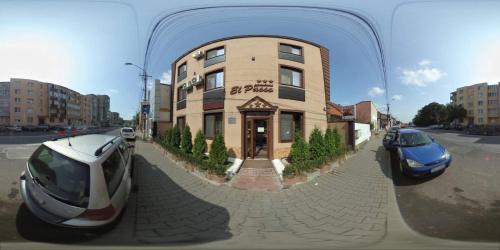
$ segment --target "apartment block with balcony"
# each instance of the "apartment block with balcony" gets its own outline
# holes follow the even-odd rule
[[[0,125],[8,125],[10,122],[10,82],[0,82]]]
[[[463,122],[464,125],[500,125],[500,90],[499,83],[496,85],[489,85],[486,83],[480,83],[471,85],[458,88],[458,89],[450,94],[450,102],[457,105],[462,105],[467,111],[466,119]]]
[[[10,86],[10,105],[9,109],[10,111],[10,124],[15,125],[30,125],[47,124],[49,116],[48,105],[48,83],[40,82],[34,80],[24,79],[11,79]]]

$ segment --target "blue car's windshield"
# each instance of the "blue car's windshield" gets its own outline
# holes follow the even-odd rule
[[[414,133],[410,133],[400,134],[400,143],[401,147],[409,147],[420,146],[432,143],[432,140],[426,134],[418,132]]]

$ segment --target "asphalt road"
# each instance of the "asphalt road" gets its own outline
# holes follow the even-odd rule
[[[393,180],[396,190],[398,203],[403,217],[409,226],[420,233],[435,237],[462,240],[487,241],[500,241],[500,136],[478,136],[466,135],[455,131],[443,130],[423,130],[431,135],[440,143],[447,148],[452,155],[453,159],[451,166],[443,173],[433,177],[422,179],[411,179],[400,174],[396,157],[392,157]]]

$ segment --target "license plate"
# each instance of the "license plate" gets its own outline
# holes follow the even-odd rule
[[[442,165],[433,169],[431,169],[431,173],[433,173],[441,170],[445,168],[445,165]]]

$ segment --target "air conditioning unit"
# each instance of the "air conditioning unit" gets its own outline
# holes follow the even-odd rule
[[[200,75],[198,75],[194,77],[193,78],[191,81],[195,86],[197,86],[203,82],[203,77]]]
[[[192,57],[196,59],[200,59],[203,55],[203,52],[200,50],[197,51],[192,54]]]

